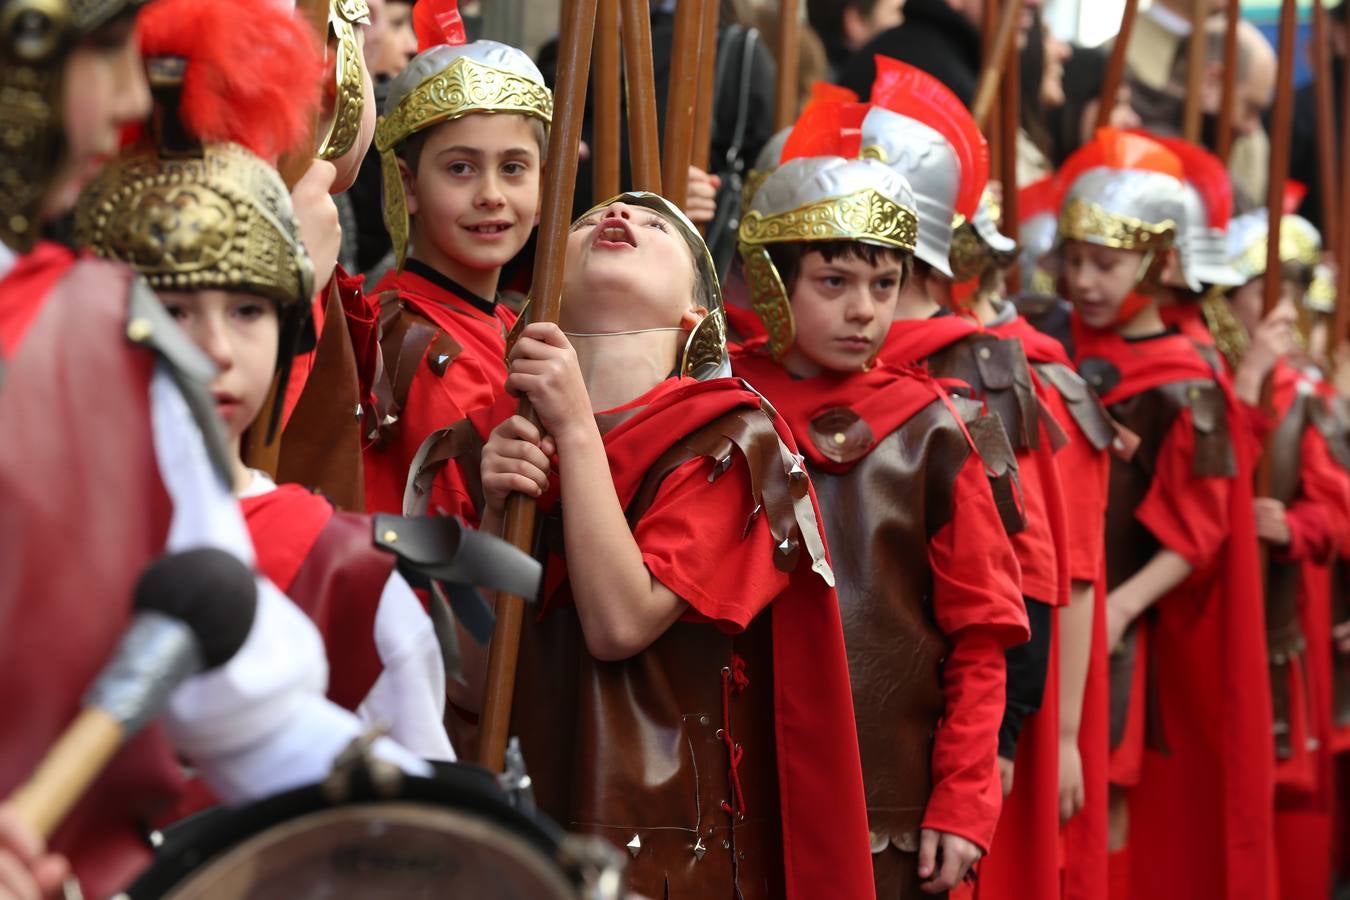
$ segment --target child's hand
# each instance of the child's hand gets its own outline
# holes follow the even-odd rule
[[[684,210],[689,219],[696,224],[706,224],[712,221],[716,212],[716,193],[721,184],[720,177],[704,171],[694,166],[690,166],[686,199]]]
[[[1332,633],[1338,652],[1343,655],[1350,655],[1350,620],[1333,626]]]
[[[917,873],[921,880],[921,890],[927,893],[948,893],[968,877],[971,867],[983,856],[980,848],[969,840],[954,834],[923,827],[921,831]]]
[[[522,416],[512,416],[494,429],[484,447],[481,457],[481,470],[485,509],[483,518],[496,520],[500,517],[507,497],[514,491],[530,497],[538,497],[547,489],[553,443],[550,438],[542,438],[538,428]]]
[[[292,189],[291,199],[299,225],[301,240],[314,266],[316,287],[326,286],[336,266],[341,244],[342,233],[336,206],[329,192],[336,176],[336,170],[332,163],[316,159]]]
[[[1065,825],[1085,806],[1085,788],[1081,754],[1076,740],[1064,738],[1059,743],[1059,792],[1060,822],[1061,826]]]
[[[1258,537],[1277,546],[1287,546],[1291,540],[1291,534],[1287,519],[1285,505],[1276,499],[1264,497],[1254,499],[1256,529]]]
[[[6,805],[0,805],[0,898],[22,900],[41,900],[41,898],[61,896],[63,883],[71,871],[66,858],[46,853],[42,839]]]
[[[509,374],[506,383],[507,390],[527,396],[546,433],[554,437],[558,444],[565,444],[570,436],[586,429],[595,430],[595,423],[586,387],[579,368],[575,351],[559,327],[554,323],[538,322],[526,326],[513,348],[508,361]]]

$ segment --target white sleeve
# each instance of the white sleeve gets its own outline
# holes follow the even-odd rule
[[[335,758],[364,728],[359,719],[325,699],[328,672],[321,639],[313,623],[271,583],[259,577],[257,612],[251,629],[238,653],[224,666],[189,679],[172,694],[162,720],[174,745],[193,761],[210,787],[226,802],[242,802],[325,778]],[[170,552],[206,546],[219,547],[252,565],[254,555],[249,535],[235,499],[212,467],[200,432],[170,374],[160,363],[149,386],[154,444],[161,477],[174,507],[166,549]],[[375,745],[377,754],[416,774],[427,774],[427,764],[386,738]]]
[[[393,739],[422,758],[440,761],[454,761],[456,757],[443,724],[446,694],[444,665],[431,620],[404,579],[395,571],[386,583],[376,612],[375,639],[384,669],[356,713],[366,722],[385,728]]]

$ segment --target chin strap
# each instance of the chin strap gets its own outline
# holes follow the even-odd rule
[[[1144,290],[1154,282],[1154,269],[1157,258],[1155,250],[1149,250],[1144,256],[1137,273],[1135,289],[1124,299],[1116,316],[1116,325],[1123,325],[1135,317],[1153,298]]]
[[[575,332],[563,332],[569,338],[588,338],[629,335],[664,332],[684,332],[689,330],[679,326],[673,327],[657,327],[642,329],[608,332],[595,332],[591,333]]]

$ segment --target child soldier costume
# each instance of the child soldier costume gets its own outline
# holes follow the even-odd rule
[[[1113,328],[1090,330],[1074,317],[1074,343],[1077,368],[1138,444],[1113,457],[1106,527],[1107,586],[1112,591],[1165,549],[1182,557],[1194,572],[1129,626],[1112,658],[1111,781],[1128,796],[1129,897],[1223,897],[1246,885],[1259,892],[1270,884],[1272,768],[1269,686],[1260,666],[1265,650],[1252,504],[1252,451],[1239,408],[1213,366],[1190,339],[1173,331],[1125,339]],[[1162,146],[1137,136],[1104,130],[1065,165],[1073,175],[1060,215],[1060,237],[1135,252],[1143,259],[1135,292],[1125,298],[1116,323],[1130,321],[1153,300],[1160,259],[1173,245],[1184,221],[1180,161]]]
[[[971,401],[948,398],[945,387],[921,371],[876,361],[866,371],[796,378],[778,360],[794,341],[795,325],[788,291],[770,253],[780,244],[795,244],[808,251],[815,242],[857,242],[912,253],[918,228],[912,192],[903,177],[877,161],[818,155],[788,159],[758,189],[740,228],[740,250],[750,281],[753,305],[770,336],[736,351],[732,368],[771,401],[797,437],[817,491],[836,570],[866,790],[873,868],[878,898],[922,897],[917,853],[921,828],[959,835],[985,851],[990,846],[1002,799],[994,752],[1003,705],[1004,649],[1027,638],[1017,564],[1006,532],[1021,526],[1014,506],[997,502],[991,479],[1006,500],[1014,478],[1011,450],[997,422]],[[844,156],[857,157],[857,138],[835,150]],[[811,125],[804,115],[792,138]]]
[[[837,600],[808,476],[785,423],[742,381],[728,377],[721,298],[712,262],[696,230],[678,210],[652,193],[628,193],[615,198],[630,207],[649,209],[671,223],[692,250],[698,277],[707,287],[709,313],[693,331],[675,373],[623,407],[596,414],[619,502],[650,574],[688,604],[688,612],[649,646],[623,662],[600,662],[587,652],[568,582],[556,483],[540,500],[539,550],[547,559],[541,611],[523,633],[512,723],[529,763],[539,806],[568,829],[601,835],[629,851],[632,889],[649,896],[859,897],[872,895],[863,791]],[[408,488],[422,503],[435,480],[438,501],[450,515],[481,511],[477,457],[489,433],[516,409],[510,397],[427,439]]]
[[[373,301],[363,313],[348,316],[352,337],[373,402],[365,459],[366,508],[373,512],[401,512],[404,483],[415,452],[428,435],[495,401],[506,378],[504,355],[507,332],[515,322],[515,313],[491,297],[479,297],[425,262],[409,257],[409,214],[396,154],[405,143],[434,126],[476,113],[519,115],[549,125],[553,101],[536,66],[523,51],[486,39],[468,44],[426,46],[390,84],[384,114],[377,124],[375,142],[384,175],[385,217],[398,264],[375,286]]]

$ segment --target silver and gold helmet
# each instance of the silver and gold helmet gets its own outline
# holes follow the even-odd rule
[[[773,244],[842,241],[858,241],[914,253],[922,226],[915,212],[916,200],[908,181],[893,168],[872,159],[849,159],[835,156],[801,157],[785,162],[767,178],[756,193],[739,227],[738,246],[750,288],[752,307],[766,328],[771,352],[779,358],[795,341],[795,324],[786,287],[767,249]]]
[[[1242,278],[1242,283],[1264,276],[1267,266],[1267,244],[1269,229],[1269,218],[1266,209],[1260,208],[1236,217],[1230,222],[1228,230],[1227,251],[1231,265]],[[1282,264],[1306,270],[1308,277],[1312,278],[1313,268],[1321,261],[1322,243],[1320,232],[1307,220],[1295,214],[1286,214],[1281,217],[1279,254]]]
[[[1020,248],[1019,265],[1021,288],[1024,292],[1051,295],[1056,292],[1054,276],[1041,264],[1055,247],[1058,234],[1058,216],[1052,212],[1041,212],[1023,219],[1019,228],[1018,243]]]
[[[755,194],[768,176],[778,168],[783,151],[793,130],[791,126],[774,134],[760,151],[752,168],[746,173],[741,194],[741,205],[742,213],[748,210]]]
[[[1181,265],[1188,284],[1198,291],[1196,286],[1205,284],[1223,287],[1236,287],[1246,280],[1233,268],[1228,259],[1225,231],[1208,225],[1209,214],[1202,196],[1189,182],[1183,184],[1182,200],[1185,211],[1185,224],[1179,243]]]
[[[14,251],[25,252],[36,242],[40,229],[39,210],[65,155],[64,124],[62,109],[64,63],[75,43],[124,12],[140,7],[146,0],[0,0],[0,137],[0,240]]]
[[[949,260],[957,197],[961,187],[962,171],[956,151],[940,132],[918,120],[878,107],[872,107],[863,122],[861,155],[865,158],[880,161],[904,178],[911,188],[918,220],[918,231],[914,255],[946,276],[952,276]]]
[[[1318,263],[1314,268],[1308,290],[1305,296],[1305,306],[1311,311],[1320,315],[1330,316],[1335,314],[1336,306],[1336,290],[1335,275],[1330,267],[1322,263]]]
[[[553,99],[536,64],[521,50],[495,41],[481,40],[466,45],[436,45],[419,53],[390,84],[383,115],[377,123],[373,145],[380,154],[384,191],[384,217],[400,269],[406,260],[409,225],[403,184],[395,155],[398,146],[411,135],[438,124],[476,113],[510,113],[536,118],[548,128],[553,114]]]
[[[991,268],[1005,269],[1017,258],[1018,243],[1000,232],[997,223],[1002,214],[1000,207],[986,186],[982,193],[974,215],[969,221],[958,213],[953,220],[953,233],[949,259],[954,281],[960,283],[976,278]]]

